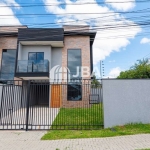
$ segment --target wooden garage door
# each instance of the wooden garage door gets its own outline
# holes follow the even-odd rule
[[[51,108],[59,108],[61,105],[61,86],[59,85],[52,85],[51,88]]]

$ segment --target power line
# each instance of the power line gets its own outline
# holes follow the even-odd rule
[[[129,24],[124,24],[120,23],[116,24],[118,23],[111,25],[107,24],[109,25],[105,24],[100,26],[92,26],[93,28],[89,30],[98,30],[96,29],[102,30],[107,29],[108,30],[117,28],[118,29],[126,28],[129,27],[140,26],[140,25],[145,27],[150,25],[150,20],[143,22],[142,21],[138,22],[138,24],[133,23],[131,24],[127,23]],[[84,25],[86,26],[83,26],[83,28],[77,30],[79,31],[80,30],[84,30],[82,29],[88,25]]]
[[[69,23],[73,22],[86,21],[95,19],[99,20],[97,19],[100,19],[100,21],[108,21],[105,19],[101,19],[103,18],[112,16],[111,15],[107,16],[101,17],[92,18],[84,19],[81,20],[67,21],[55,23],[50,23],[52,22],[48,23],[41,23],[37,24],[36,22],[36,24],[30,23],[26,23],[26,25],[44,25],[49,24],[56,25],[57,24],[58,25],[64,23]],[[137,19],[142,18],[146,18],[144,17],[148,18],[150,16],[148,15],[144,16],[140,16],[134,17],[125,18],[122,18],[118,20],[117,21],[117,22],[122,21],[124,21],[128,19],[132,19],[132,20],[132,21],[136,21],[138,20],[133,20],[134,19],[139,18]],[[116,18],[112,18],[112,21],[114,19],[115,22],[115,19]],[[108,23],[108,24],[112,22],[110,21],[106,23]],[[1,21],[1,17],[0,19]],[[3,17],[2,19],[4,19]],[[109,20],[111,20],[110,18]]]
[[[20,2],[19,4],[33,4],[34,3],[34,4],[44,4],[40,2],[32,2],[30,3],[30,2]],[[96,2],[89,2],[89,0],[82,0],[82,2],[84,2],[84,3],[96,3],[96,2],[105,3],[105,2],[102,2],[102,0],[96,0]],[[66,2],[58,1],[57,3],[49,3],[49,2],[46,2],[48,4],[66,3]],[[120,2],[119,1],[111,1],[107,3],[117,3],[118,2],[118,3],[122,3],[122,1]],[[136,0],[136,2],[144,2],[144,1],[149,1],[149,0]],[[128,0],[128,1],[123,2],[123,3],[126,3],[126,2],[135,2],[135,0]],[[72,1],[72,2],[69,3],[77,3],[76,1],[75,2]],[[79,3],[79,2],[78,3]],[[80,2],[81,3],[81,2]],[[13,4],[13,3],[12,3]],[[68,3],[67,4],[68,4]]]
[[[148,22],[149,21],[145,22],[142,22],[138,24],[134,24],[130,25],[132,24],[122,25],[118,24],[120,25],[117,24],[113,25],[105,25],[101,27],[97,26],[96,26],[89,30],[92,30],[90,31],[94,30],[95,31],[96,30],[97,31],[110,30],[111,32],[111,30],[115,32],[118,32],[114,29],[119,29],[117,30],[122,29],[127,29],[132,27],[141,25],[141,26],[145,27],[149,27],[150,23],[150,21]],[[127,35],[119,35],[121,36],[117,36],[113,37],[115,36],[111,37],[103,37],[106,38],[121,38],[125,36],[128,36],[129,38],[130,34],[129,36]],[[83,28],[86,26],[82,26],[84,27],[77,30],[79,31],[83,31]],[[133,36],[132,34],[131,37]],[[101,39],[103,38],[102,36]],[[146,33],[148,33],[147,31]]]
[[[136,13],[134,14],[139,13],[145,13],[150,12],[150,8],[148,8],[144,9],[135,11],[123,12],[115,12],[111,11],[111,12],[98,13],[61,13],[55,14],[57,13],[53,14],[14,14],[17,16],[39,16],[37,15],[42,16],[47,16],[51,15],[49,16],[54,15],[81,15],[79,14],[86,15],[94,15],[92,14],[96,15],[97,14],[97,15],[102,14],[118,14],[116,13],[124,14],[128,14],[132,13],[130,14],[134,13],[132,14]],[[13,15],[0,15],[1,16],[15,16]]]
[[[101,30],[105,29],[109,30],[107,29],[112,29],[117,28],[118,29],[128,27],[136,26],[143,25],[143,26],[146,25],[144,26],[150,25],[150,21],[148,22],[143,22],[138,24],[132,23],[134,24],[121,24],[107,25],[105,24],[101,26],[92,26],[92,29],[91,27],[90,31],[94,30],[95,32],[97,29]],[[88,26],[86,25],[84,26],[82,26],[82,28],[78,28],[77,31],[87,30],[88,29],[83,29]],[[44,28],[42,29],[46,29],[48,28]],[[76,29],[71,30],[73,31]]]
[[[95,40],[109,39],[123,38],[129,38],[134,36],[130,34],[131,35],[127,34],[125,35],[117,36],[113,36],[105,37],[95,38]],[[66,35],[66,33],[62,35],[67,36],[74,36],[80,34],[78,33],[74,32],[76,33],[68,33]],[[49,37],[53,37],[60,36],[60,34],[58,35],[51,35],[45,36],[42,38]],[[29,40],[38,38],[38,36],[35,38],[25,38],[22,40]],[[13,36],[14,34],[13,33],[11,34],[5,35],[8,36]],[[135,36],[140,36],[145,35],[143,34],[141,35],[137,35]],[[91,38],[91,40],[94,40],[94,38]],[[148,34],[149,35],[147,31],[146,34]]]
[[[150,55],[150,53],[149,53],[142,58],[144,58]]]
[[[112,36],[106,37],[94,38],[96,39],[93,38],[89,39],[93,41],[94,40],[98,40],[111,39],[115,39],[120,38],[118,39],[124,38],[128,38],[126,39],[131,38],[134,36],[130,34],[131,35],[126,34],[128,35],[116,36]],[[45,38],[48,37],[46,38],[51,37],[56,37],[61,35],[47,35],[49,36],[44,36],[41,38]],[[77,35],[78,37],[78,33],[74,34],[64,34],[64,36],[76,36]],[[25,38],[21,40],[33,40],[38,38],[38,36],[35,38]],[[4,37],[10,37],[15,35],[17,34],[9,34],[7,35],[2,36]],[[138,37],[145,35],[150,35],[150,31],[149,33],[138,35],[135,36]]]
[[[34,23],[36,24],[32,23],[27,23],[25,24],[29,26],[30,24],[30,26],[39,25],[57,25],[65,23],[70,23],[84,21],[91,21],[95,19],[102,21],[107,21],[106,19],[101,19],[104,17],[98,17],[94,18],[91,18],[79,20],[69,21],[60,22],[56,23],[49,22],[41,23]],[[125,20],[132,19],[132,20],[133,21],[137,21],[138,20],[133,20],[133,19],[137,19],[135,18],[139,19],[142,18],[146,18],[146,19],[150,16],[148,15],[144,16],[131,17],[123,18],[122,20],[122,18],[118,20],[118,22],[123,20],[124,21]],[[108,24],[115,21],[115,20],[113,17],[111,20],[110,18],[108,22],[107,22]],[[112,20],[114,21],[109,21]],[[142,21],[141,19],[140,21]]]
[[[112,25],[111,23],[115,22],[114,21],[110,21],[106,23],[108,24],[97,26],[91,26],[94,27],[101,27],[103,30],[105,27],[109,28],[109,31],[112,27],[112,29],[117,28],[117,29],[130,27],[132,25],[131,23],[125,24],[127,25],[122,26],[122,23],[119,22],[123,20],[119,20],[118,22]],[[149,20],[143,20],[145,21],[139,20],[140,21],[136,20],[136,23],[133,23],[134,26],[138,26],[140,25],[144,27],[148,27],[149,24]],[[34,27],[39,25],[39,27],[43,26],[47,26],[50,27],[47,25],[55,25],[56,27],[56,23],[47,23],[35,24],[31,24],[30,22],[30,26],[32,27],[32,26]],[[84,20],[88,21],[86,20],[97,19],[95,18],[90,18],[88,19],[77,20],[80,21],[86,21]],[[61,22],[58,24],[57,25],[64,23],[76,22],[78,21],[69,21],[71,22],[67,21],[69,22]],[[141,16],[137,17],[125,18],[126,19],[131,19],[138,18]],[[142,16],[140,17],[144,17],[148,18],[150,16]],[[98,19],[102,18],[100,17],[96,18]],[[103,19],[104,20],[99,20],[102,21],[107,21]],[[27,24],[25,25],[29,25],[29,23]],[[148,23],[148,24],[144,24],[147,23]]]
[[[53,22],[45,23],[38,23],[40,24],[36,23],[35,24],[33,23],[26,23],[25,25],[32,27],[40,25],[39,26],[39,27],[43,26],[47,26],[48,24],[48,28],[50,24],[52,26],[57,26],[55,25],[59,26],[63,24],[66,25],[70,23],[74,23],[73,22],[77,23],[85,21],[85,23],[88,23],[90,25],[90,22],[92,22],[92,20],[97,19],[97,23],[96,21],[95,24],[98,24],[96,25],[98,26],[95,26],[91,25],[92,27],[107,26],[111,27],[114,26],[119,27],[116,25],[120,25],[124,23],[127,25],[135,24],[139,25],[142,22],[149,22],[149,20],[134,20],[132,20],[137,18],[139,19],[139,17],[124,18],[122,19],[115,20],[115,18],[110,19],[110,21],[107,21],[106,19],[101,19],[103,17],[96,17],[98,18],[93,18],[78,20],[71,21],[52,23]],[[98,23],[100,23],[100,21],[104,21],[105,23],[105,24],[101,24],[99,26]],[[125,22],[127,21],[131,21],[126,19],[132,19],[131,22],[131,23],[129,22]],[[142,16],[140,17],[144,17],[148,18],[150,16]],[[99,18],[100,20],[99,22],[98,20]],[[106,24],[106,20],[107,22],[107,24]],[[110,24],[113,23],[115,24]]]
[[[101,13],[105,16],[97,17],[99,18],[112,17],[117,15],[119,15],[117,14],[122,15],[116,12],[110,12],[114,14],[110,15],[106,15],[106,16],[104,15],[109,13]],[[29,14],[27,15],[29,16],[25,16],[22,14],[19,14],[23,16],[17,16],[17,18],[34,18],[33,17],[34,14]],[[145,14],[146,12],[147,14],[146,10],[150,10],[150,8],[147,8],[145,9],[134,11],[135,15],[137,11],[138,16],[140,11],[142,13],[143,10]],[[42,14],[44,15],[40,14],[39,15],[38,17],[47,17],[48,15],[52,16],[50,15],[60,15],[58,14]],[[9,15],[10,16],[4,15],[8,18],[4,18],[4,16],[1,17],[3,18],[0,18],[1,19],[12,19],[7,17],[11,16]],[[72,15],[78,14],[80,13],[74,13]],[[129,12],[122,12],[125,13],[131,13]],[[71,14],[72,13],[68,13],[70,16]],[[100,13],[95,13],[98,14],[102,14]],[[29,15],[30,15],[32,16],[30,17]],[[86,14],[85,12],[84,14]]]
[[[39,3],[33,3],[35,4],[31,3],[18,3],[21,4],[25,4],[21,6],[17,5],[6,5],[8,6],[4,5],[1,5],[0,7],[34,7],[49,6],[56,6],[63,5],[61,6],[66,5],[90,5],[95,4],[93,5],[100,4],[104,5],[107,4],[112,4],[116,3],[114,4],[118,3],[121,4],[121,3],[125,4],[126,3],[135,3],[135,1],[126,1],[122,2],[124,1],[120,2],[116,1],[115,3],[115,1],[111,2],[100,2],[96,1],[98,2],[85,2],[83,3],[79,2],[81,3],[77,2],[67,3],[62,2],[54,3],[45,3],[47,4]],[[138,0],[140,1],[136,1],[136,3],[145,3],[150,1],[148,0]]]

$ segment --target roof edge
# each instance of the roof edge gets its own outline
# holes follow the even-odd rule
[[[79,36],[77,35],[82,36],[90,36],[90,43],[92,46],[95,39],[96,33],[98,32],[89,32],[91,31],[87,32],[76,32],[68,31],[64,31],[64,36]]]

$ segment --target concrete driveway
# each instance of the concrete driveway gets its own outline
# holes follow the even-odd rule
[[[4,131],[0,131],[0,150],[133,150],[137,149],[150,148],[150,134],[146,134],[127,136],[116,137],[104,138],[82,139],[59,140],[43,141],[39,139],[47,132],[45,131],[27,131],[29,132],[21,131],[6,131],[2,130]]]
[[[53,122],[58,114],[60,109],[58,108],[53,108],[38,106],[34,107],[31,107],[29,110],[29,114],[28,125],[29,123],[28,129],[50,129],[51,126]],[[2,119],[1,117],[0,120],[0,129],[25,129],[26,127],[26,108],[23,108],[16,110],[12,112],[8,112],[5,116],[6,110],[4,110]]]

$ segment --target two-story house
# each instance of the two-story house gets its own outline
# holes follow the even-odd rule
[[[90,103],[86,100],[89,99],[90,90],[83,86],[81,80],[87,79],[91,79],[91,76],[83,73],[85,68],[89,68],[89,74],[92,73],[93,67],[93,55],[92,46],[95,38],[96,32],[92,32],[89,30],[89,26],[64,26],[61,28],[29,28],[26,26],[18,26],[14,27],[0,27],[0,49],[1,69],[0,80],[21,80],[26,81],[31,80],[31,85],[36,85],[35,92],[33,92],[31,88],[32,100],[33,98],[36,105],[47,105],[51,107],[74,107],[76,104],[85,103],[86,106]],[[42,95],[44,90],[44,96]]]

